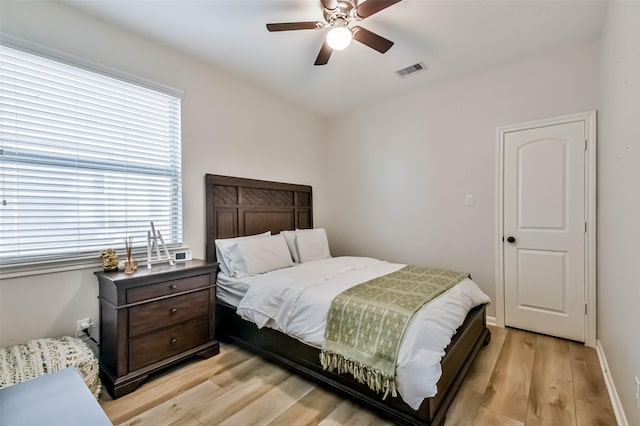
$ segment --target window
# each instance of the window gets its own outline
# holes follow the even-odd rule
[[[0,265],[16,265],[62,259],[97,258],[99,250],[106,248],[123,249],[125,236],[133,236],[134,246],[145,247],[151,220],[168,246],[182,243],[180,112],[180,98],[4,46],[0,46]]]

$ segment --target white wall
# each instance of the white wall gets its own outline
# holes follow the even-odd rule
[[[360,254],[420,265],[440,266],[469,272],[488,295],[495,296],[494,269],[495,167],[496,127],[504,125],[596,109],[597,83],[597,45],[584,46],[550,53],[372,106],[367,106],[331,122],[328,140],[329,229],[333,252],[337,254]],[[464,205],[465,194],[474,194],[476,204],[470,208]],[[491,305],[488,315],[496,315]]]
[[[182,110],[184,242],[191,246],[195,257],[204,257],[204,174],[212,173],[308,184],[314,187],[315,224],[322,227],[326,218],[325,119],[278,97],[253,84],[221,71],[170,48],[86,15],[58,2],[44,1],[15,2],[2,0],[0,26],[2,32],[173,87],[184,90]],[[74,332],[76,319],[98,316],[97,285],[91,270],[0,280],[0,347],[39,337],[54,337]]]
[[[634,399],[634,376],[640,377],[640,285],[638,277],[638,264],[640,259],[640,129],[638,121],[640,117],[640,2],[611,2],[603,32],[600,76],[598,178],[598,336],[604,349],[613,379],[630,425],[640,425],[640,408],[636,407]]]

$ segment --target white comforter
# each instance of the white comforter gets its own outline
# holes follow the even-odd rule
[[[236,313],[254,322],[261,328],[266,326],[279,330],[308,344],[320,348],[323,342],[327,313],[334,297],[348,288],[371,279],[397,271],[406,265],[390,263],[371,258],[355,257],[337,257],[308,263],[242,279],[250,287],[238,305]],[[414,409],[418,409],[423,399],[437,394],[436,384],[441,375],[440,361],[457,328],[461,325],[469,310],[480,304],[490,302],[488,298],[471,279],[466,279],[422,307],[408,325],[399,350],[397,372],[398,389],[404,401]]]

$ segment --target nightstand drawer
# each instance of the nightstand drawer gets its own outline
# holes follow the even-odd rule
[[[135,370],[162,360],[205,343],[209,342],[209,322],[205,319],[200,320],[193,320],[172,328],[138,338],[130,340],[129,345],[129,371]]]
[[[183,322],[189,319],[195,318],[208,317],[209,309],[209,289],[191,293],[141,305],[130,308],[129,313],[129,337],[131,338],[136,336]]]
[[[166,281],[155,284],[134,288],[127,290],[126,300],[128,304],[169,295],[208,286],[214,283],[210,283],[210,274],[205,274],[177,280]]]

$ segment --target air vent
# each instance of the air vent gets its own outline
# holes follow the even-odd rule
[[[412,74],[417,73],[417,72],[426,70],[427,68],[423,62],[422,61],[420,62],[412,65],[401,69],[394,72],[399,78],[404,78]]]

